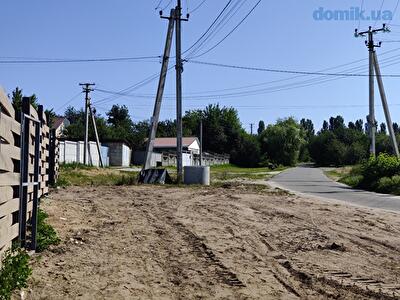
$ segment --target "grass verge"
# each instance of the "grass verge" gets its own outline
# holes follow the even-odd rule
[[[218,165],[210,167],[211,176],[212,180],[223,181],[236,179],[259,180],[271,178],[274,173],[273,172],[277,171],[281,171],[285,169],[284,167],[280,167],[276,169],[272,170],[268,168],[264,167],[256,168],[244,168],[240,167],[230,164],[224,165]]]
[[[136,183],[137,181],[138,172],[129,172],[106,168],[102,169],[83,165],[79,164],[66,164],[60,166],[60,175],[57,182],[57,186],[63,187],[68,186],[98,186],[105,185],[112,186],[131,185]]]

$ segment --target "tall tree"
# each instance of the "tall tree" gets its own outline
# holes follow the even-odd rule
[[[334,131],[339,130],[345,128],[344,120],[342,116],[339,115],[335,117],[331,117],[329,120],[329,129],[330,131]]]
[[[315,132],[314,125],[312,121],[313,120],[303,118],[303,119],[300,120],[300,125],[301,127],[304,131],[308,140],[312,138],[314,136]]]
[[[355,125],[355,129],[361,132],[363,132],[364,123],[362,119],[358,119],[357,121],[356,119]]]
[[[268,126],[261,136],[261,147],[262,153],[266,153],[269,160],[274,163],[289,166],[293,166],[297,163],[299,156],[301,146],[304,142],[300,125],[292,118],[287,118],[289,119],[278,120],[276,124]]]
[[[17,119],[19,120],[22,107],[22,100],[24,96],[23,93],[22,89],[19,89],[17,86],[16,88],[13,92],[12,90],[12,104],[16,112]],[[34,94],[33,94],[29,97],[30,103],[35,109],[37,109],[39,104],[38,101],[37,96]]]
[[[380,126],[380,133],[384,134],[388,133],[387,132],[386,124],[385,123],[381,123]]]
[[[260,120],[259,122],[257,131],[258,135],[262,135],[261,134],[265,129],[265,125],[264,121]]]
[[[397,134],[400,134],[400,128],[398,124],[399,123],[394,122],[393,125],[394,132]]]

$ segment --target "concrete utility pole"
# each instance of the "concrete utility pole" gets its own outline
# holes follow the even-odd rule
[[[83,91],[85,94],[85,124],[84,143],[84,165],[88,165],[88,137],[89,119],[89,110],[88,112],[90,100],[89,93],[94,90],[90,87],[96,85],[93,83],[81,83],[78,85],[83,86]]]
[[[203,121],[201,118],[200,123],[200,166],[202,166],[203,154]]]
[[[368,126],[370,138],[370,152],[374,157],[376,154],[376,150],[375,146],[376,142],[375,140],[376,136],[376,122],[375,118],[374,95],[374,59],[375,47],[380,47],[380,44],[376,45],[374,42],[373,35],[379,32],[384,32],[388,31],[387,27],[383,23],[383,27],[378,29],[373,29],[370,25],[368,30],[363,32],[358,32],[358,29],[355,29],[355,37],[363,36],[368,35],[368,40],[364,42],[369,51],[369,114],[367,118],[368,122]]]
[[[400,157],[396,137],[394,131],[390,113],[384,88],[379,65],[376,53],[375,51],[373,57],[375,70],[377,77],[378,85],[381,97],[382,104],[384,111],[385,116],[388,130],[391,138],[392,145],[394,152],[397,157]]]
[[[169,20],[168,30],[167,35],[161,69],[156,99],[150,126],[149,138],[147,144],[147,146],[143,168],[143,170],[150,169],[151,167],[151,160],[154,147],[154,142],[158,125],[161,106],[164,90],[169,61],[170,54],[172,42],[175,19],[175,10],[172,9],[170,13],[170,17],[161,17]],[[163,14],[160,12],[161,16]]]
[[[368,120],[371,142],[370,152],[374,157],[376,153],[375,144],[376,126],[374,104],[374,76],[377,80],[378,85],[387,125],[391,139],[392,146],[395,154],[398,157],[400,157],[396,137],[394,131],[389,109],[385,92],[382,79],[380,68],[376,54],[375,47],[381,47],[381,43],[377,44],[378,45],[374,44],[373,35],[380,31],[385,32],[389,32],[389,30],[384,23],[383,27],[378,29],[374,29],[370,26],[368,31],[362,32],[358,32],[356,28],[355,33],[355,37],[368,35],[368,39],[365,43],[369,50],[369,113]],[[375,76],[374,71],[377,75]]]
[[[176,33],[176,89],[176,113],[177,135],[177,180],[178,184],[182,182],[183,174],[183,167],[182,140],[183,136],[182,121],[182,76],[183,68],[181,54],[181,20],[182,13],[181,0],[177,0],[177,5],[175,9]]]
[[[100,166],[103,168],[104,166],[101,154],[101,148],[99,139],[98,134],[97,127],[95,119],[95,115],[92,108],[91,104],[89,101],[88,107],[92,121],[92,123],[95,135],[97,148],[99,157]]]

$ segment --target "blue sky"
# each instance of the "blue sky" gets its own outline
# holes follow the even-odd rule
[[[159,18],[158,12],[155,8],[160,0],[133,1],[129,0],[99,1],[87,0],[53,1],[3,0],[2,5],[2,15],[0,61],[14,58],[54,58],[77,59],[113,57],[157,56],[162,54],[165,40],[167,21]],[[313,12],[321,7],[325,10],[346,10],[363,5],[366,12],[380,9],[382,1],[375,0],[333,1],[302,1],[294,0],[272,1],[263,0],[254,12],[230,37],[209,53],[197,59],[208,62],[288,70],[317,71],[367,58],[368,54],[362,38],[356,39],[353,34],[359,21],[314,20]],[[318,84],[322,79],[318,76],[308,76],[296,78],[292,75],[220,68],[187,62],[183,76],[184,109],[204,108],[209,102],[236,107],[244,127],[249,130],[250,124],[263,120],[267,123],[273,123],[279,118],[293,116],[299,119],[303,117],[312,119],[318,129],[324,119],[341,113],[347,121],[365,117],[368,112],[368,77],[338,79]],[[95,82],[98,89],[118,91],[130,86],[159,71],[161,66],[158,59],[136,62],[117,62],[53,64],[0,64],[0,84],[9,93],[17,86],[21,87],[26,95],[35,93],[45,107],[58,109],[80,91],[79,82]],[[400,74],[399,64],[391,64],[400,61],[400,41],[400,6],[396,14],[397,0],[385,0],[382,9],[395,12],[391,25],[392,32],[376,35],[376,40],[388,40],[377,51],[382,64],[382,74]],[[155,95],[157,80],[132,92],[135,96],[123,96],[95,105],[100,113],[104,114],[114,103],[127,105],[134,121],[149,119],[154,101],[151,97],[137,97]],[[206,0],[204,4],[190,16],[190,21],[183,24],[183,48],[186,49],[201,36],[225,5],[228,0]],[[400,123],[399,78],[385,78],[384,82],[393,120]],[[233,0],[244,4],[237,13],[216,36],[205,45],[204,50],[214,45],[240,21],[257,1],[253,0]],[[175,110],[174,106],[175,74],[173,69],[167,76],[166,97],[163,103],[161,119],[174,118]],[[368,69],[366,60],[357,63],[330,70],[330,72],[343,72],[353,67],[361,67],[355,73],[366,73]],[[226,96],[222,98],[216,95],[270,88],[262,93]],[[202,0],[183,0],[185,13],[195,8]],[[92,95],[93,103],[111,96],[95,90]],[[83,94],[71,101],[73,107],[80,108],[83,102]],[[361,21],[359,29],[365,29],[376,21]],[[381,123],[384,119],[381,107],[377,106],[377,119]],[[244,89],[229,89],[271,82],[275,82]],[[376,87],[376,103],[381,101]],[[161,6],[166,6],[170,0],[163,0]]]

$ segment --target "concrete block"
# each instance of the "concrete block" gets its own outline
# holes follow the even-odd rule
[[[184,169],[184,183],[187,184],[195,184],[206,185],[210,185],[210,167],[206,166],[185,166]]]

